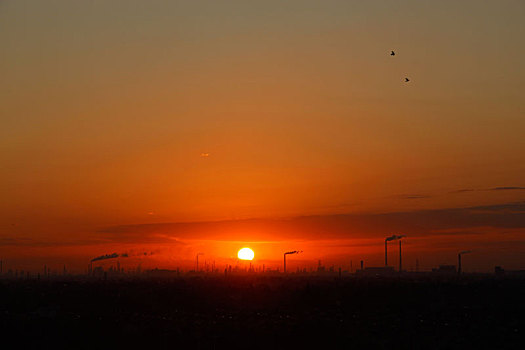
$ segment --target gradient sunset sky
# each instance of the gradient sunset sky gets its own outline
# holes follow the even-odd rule
[[[130,264],[161,267],[190,266],[197,252],[203,252],[207,260],[230,264],[241,246],[253,247],[258,262],[277,267],[285,250],[302,249],[305,253],[293,257],[292,268],[324,263],[355,267],[362,258],[369,266],[382,264],[383,238],[394,233],[407,234],[405,266],[409,270],[417,258],[426,270],[440,263],[454,264],[458,250],[472,249],[474,253],[465,258],[465,271],[491,271],[496,264],[511,269],[525,268],[525,1],[332,1],[290,0],[240,1],[72,0],[20,1],[0,1],[0,257],[12,268],[38,269],[44,264],[58,268],[63,262],[80,272],[92,257],[109,253],[130,253]]]

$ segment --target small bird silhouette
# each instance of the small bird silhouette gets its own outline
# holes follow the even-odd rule
[[[410,79],[405,77],[405,82],[409,82],[410,80]]]
[[[395,56],[395,52],[392,50],[390,55],[393,56]]]

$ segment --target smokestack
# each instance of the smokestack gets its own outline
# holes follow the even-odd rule
[[[399,240],[399,271],[401,274],[402,270],[402,250],[401,245],[402,247],[402,242],[403,241]]]
[[[399,240],[404,237],[407,237],[404,235],[395,235],[395,234],[386,238],[385,239],[385,266],[388,266],[388,262],[387,247],[387,243],[388,241]],[[401,257],[400,259],[400,268],[401,266]],[[400,258],[401,256],[401,248],[400,249]],[[400,247],[401,247],[401,243],[400,242]],[[401,272],[401,267],[400,270]]]
[[[362,271],[364,266],[364,262],[362,259],[360,262],[361,269]]]
[[[462,272],[462,255],[465,254],[471,253],[471,251],[460,251],[462,252],[458,253],[458,274],[461,274]]]
[[[283,263],[284,273],[286,273],[286,255],[294,254],[298,254],[302,252],[303,251],[298,251],[297,250],[293,251],[285,252],[283,256],[284,264]]]
[[[388,262],[387,261],[388,257],[387,252],[387,245],[388,239],[389,238],[385,239],[385,267],[388,266]]]
[[[393,235],[386,238],[385,239],[385,266],[388,266],[388,262],[387,247],[387,242],[390,241],[395,240],[399,237],[395,235]]]
[[[200,271],[199,270],[199,255],[205,255],[202,253],[198,253],[196,256],[196,272]]]

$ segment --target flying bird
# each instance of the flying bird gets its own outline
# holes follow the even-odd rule
[[[390,54],[391,56],[395,56],[395,52],[392,50]]]
[[[409,78],[405,77],[405,82],[409,82],[411,80]]]

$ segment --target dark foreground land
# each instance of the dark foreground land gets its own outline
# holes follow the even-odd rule
[[[465,278],[461,279],[353,278],[276,277],[232,276],[230,277],[198,277],[157,280],[83,281],[79,280],[29,281],[0,281],[0,335],[2,344],[13,344],[5,348],[42,348],[101,349],[143,348],[148,349],[179,348],[240,349],[311,348],[448,349],[452,348],[475,349],[519,349],[524,347],[525,311],[525,279]]]

